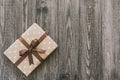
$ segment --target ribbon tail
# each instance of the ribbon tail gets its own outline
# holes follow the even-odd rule
[[[35,64],[33,62],[33,58],[32,53],[29,53],[28,57],[30,66],[31,64]]]
[[[45,60],[37,53],[35,51],[33,55],[41,62],[43,62]]]

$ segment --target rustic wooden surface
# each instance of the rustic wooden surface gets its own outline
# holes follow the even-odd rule
[[[0,0],[0,80],[120,80],[120,0]],[[53,54],[48,57],[46,61],[35,70],[32,74],[27,77],[12,64],[3,54],[4,51],[34,22],[38,23],[58,44],[60,46],[53,53]]]

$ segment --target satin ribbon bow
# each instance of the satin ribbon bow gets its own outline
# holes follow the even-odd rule
[[[40,43],[38,39],[33,39],[35,40],[32,40],[29,47],[28,46],[28,51],[27,49],[23,49],[19,51],[19,55],[21,56],[28,55],[29,62],[30,66],[32,64],[34,64],[33,61],[33,59],[32,54],[37,53],[43,53],[47,50],[42,49],[39,47],[37,47],[39,43]]]
[[[32,40],[30,44],[28,44],[28,42],[22,37],[19,38],[19,41],[28,49],[23,49],[19,51],[19,55],[21,56],[15,63],[16,67],[17,66],[28,56],[29,64],[31,64],[29,65],[34,64],[33,61],[32,53],[40,62],[43,62],[45,60],[38,54],[41,53],[45,53],[46,50],[42,49],[38,46],[47,36],[47,34],[45,33],[38,39],[36,39]]]

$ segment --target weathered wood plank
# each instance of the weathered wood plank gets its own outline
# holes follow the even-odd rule
[[[18,75],[22,77],[22,75],[21,75],[19,70],[17,70],[17,68],[13,65],[11,63],[3,54],[4,50],[14,42],[14,40],[18,38],[19,34],[19,33],[21,30],[22,22],[21,24],[22,20],[21,13],[22,12],[21,5],[22,3],[20,1],[6,0],[5,1],[3,0],[3,2],[1,6],[2,6],[1,9],[2,9],[1,14],[2,12],[1,17],[2,15],[1,22],[1,29],[0,27],[2,37],[1,38],[2,43],[2,47],[0,51],[1,53],[1,66],[0,64],[1,70],[1,77],[0,79],[3,80],[15,80],[17,76]]]
[[[3,22],[4,24],[3,20],[4,22],[4,16],[3,18],[4,14],[4,10],[3,6],[4,8],[3,4],[3,0],[1,0],[0,3],[0,53],[2,52],[2,48],[4,43],[3,42],[2,36],[3,38],[2,34],[3,36],[2,32],[3,28],[2,26],[4,26]],[[1,80],[2,74],[2,65],[1,67],[2,63],[2,59],[1,61],[2,57],[0,54],[0,78]]]
[[[59,38],[59,47],[60,45],[59,50],[59,72],[60,70],[59,75],[60,73],[59,78],[58,80],[77,80],[81,77],[78,75],[80,75],[78,71],[78,62],[79,64],[78,60],[79,56],[78,58],[79,51],[78,53],[79,47],[79,42],[78,44],[79,40],[79,0],[73,1],[75,0],[62,0],[60,1],[59,2],[59,7],[58,14],[59,12],[58,17],[59,15],[58,20],[58,25],[59,29],[58,27],[59,32],[58,30]]]
[[[100,4],[100,0],[81,0],[80,13],[80,17],[81,33],[79,34],[82,34],[81,45],[82,45],[80,49],[82,50],[81,60],[82,68],[81,66],[82,79],[85,80],[102,80],[102,72],[101,74],[102,66],[102,55],[100,49],[101,51],[101,14],[100,12],[101,8],[100,10],[101,5]]]
[[[106,0],[105,2],[102,0],[102,3],[104,3],[102,7],[102,17],[103,15],[102,24],[102,35],[103,33],[102,39],[102,43],[104,44],[102,44],[104,60],[103,73],[104,76],[103,77],[104,80],[119,80],[120,78],[120,74],[119,67],[120,69],[119,63],[120,65],[119,60],[120,56],[119,53],[120,49],[119,51],[120,45],[119,47],[120,43],[119,45],[120,41],[120,36],[119,38],[120,34],[119,32],[120,30],[119,21],[120,17],[119,16],[120,6],[119,2],[120,4],[119,0],[116,1],[112,0],[108,0],[110,1]]]

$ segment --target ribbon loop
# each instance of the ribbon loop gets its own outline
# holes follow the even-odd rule
[[[39,43],[38,39],[34,39],[33,41],[32,39],[32,43],[31,41],[30,47],[35,48],[37,47]]]
[[[23,49],[19,51],[19,55],[22,56],[28,51],[25,49]]]

